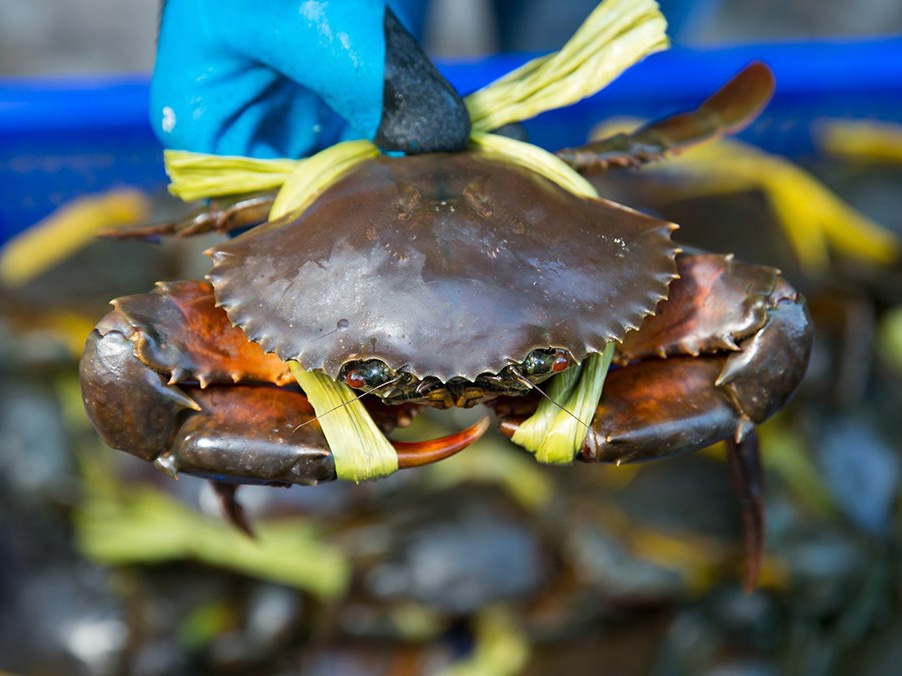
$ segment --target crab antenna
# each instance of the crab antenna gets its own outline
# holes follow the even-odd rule
[[[571,417],[588,430],[591,431],[591,427],[563,405],[556,401],[534,383],[518,371],[514,365],[511,370],[517,379],[531,389],[537,392],[548,401],[556,407]]]
[[[402,374],[400,373],[393,378],[369,390],[363,391],[352,399],[337,405],[296,426],[291,432],[295,432],[307,425],[319,420],[329,414],[360,400],[365,396],[396,382],[400,379]]]

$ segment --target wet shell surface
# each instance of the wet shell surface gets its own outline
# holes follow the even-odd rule
[[[368,160],[332,186],[304,213],[262,226],[210,250],[214,265],[210,275],[218,302],[237,326],[267,351],[336,376],[344,361],[379,357],[395,370],[403,366],[417,377],[435,376],[444,381],[459,375],[469,380],[523,359],[533,348],[567,348],[578,361],[639,325],[665,295],[676,270],[674,259],[677,249],[669,237],[675,226],[605,200],[579,198],[531,171],[467,152]]]

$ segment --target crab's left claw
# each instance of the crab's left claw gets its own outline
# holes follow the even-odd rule
[[[191,392],[202,410],[187,415],[175,435],[170,450],[158,457],[155,464],[174,476],[183,473],[199,476],[224,484],[313,485],[338,479],[335,460],[309,402],[302,394],[277,388],[232,386],[208,388]],[[398,469],[404,469],[434,463],[458,453],[479,439],[489,427],[489,418],[485,417],[468,428],[440,438],[414,442],[390,441],[398,456]]]
[[[575,148],[562,149],[555,154],[579,171],[603,170],[608,168],[633,166],[660,159],[702,142],[740,131],[758,116],[773,94],[775,83],[773,72],[764,64],[756,61],[744,69],[693,111],[674,115],[649,123],[630,133],[621,133]]]
[[[218,411],[215,415],[194,415],[178,438],[172,452],[163,456],[174,471],[208,477],[219,500],[221,513],[225,519],[249,537],[256,537],[245,511],[236,498],[238,488],[245,483],[266,483],[270,485],[313,484],[337,479],[333,457],[301,395],[265,388],[235,388],[236,397],[229,391],[215,397],[218,401],[209,406],[207,412]],[[415,442],[391,441],[397,453],[399,469],[422,466],[443,460],[461,451],[479,439],[489,427],[489,419],[488,415],[466,429],[440,438]],[[267,410],[256,410],[251,404],[260,404],[259,394],[266,398]],[[298,417],[313,424],[297,426]]]
[[[335,461],[311,408],[302,394],[274,388],[237,386],[226,388],[211,388],[193,393],[204,410],[187,417],[175,439],[171,450],[158,458],[156,464],[173,475],[185,473],[210,479],[219,499],[223,517],[250,537],[254,534],[244,510],[236,498],[238,487],[246,483],[288,486],[292,484],[308,485],[337,480]],[[440,438],[414,442],[391,441],[398,455],[398,469],[416,467],[437,462],[458,453],[479,439],[489,427],[489,417],[484,417],[471,427]]]

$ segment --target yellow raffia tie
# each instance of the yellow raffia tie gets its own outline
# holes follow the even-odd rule
[[[471,134],[470,144],[480,155],[492,159],[499,159],[535,172],[545,177],[569,191],[581,197],[598,197],[595,187],[557,156],[533,144],[489,133],[476,131]]]
[[[560,51],[530,61],[466,98],[465,102],[475,131],[491,131],[509,123],[530,119],[540,113],[570,105],[597,92],[612,82],[626,69],[650,54],[667,48],[666,21],[653,0],[608,0],[599,4]]]
[[[529,119],[543,112],[571,104],[597,92],[638,61],[650,54],[667,48],[666,22],[654,0],[606,0],[597,7],[560,51],[533,60],[467,97],[465,102],[473,124],[473,146],[479,150],[531,168],[564,186],[583,184],[575,191],[583,196],[586,183],[576,172],[543,151],[528,151],[529,144],[497,142],[486,133],[507,123]],[[357,163],[379,153],[367,140],[340,143],[303,160],[263,160],[241,157],[216,156],[184,151],[166,151],[164,157],[170,180],[169,192],[187,201],[275,189],[284,184],[286,192],[277,197],[270,220],[302,208]],[[527,164],[543,152],[546,159]],[[550,174],[545,173],[545,168],[556,165]],[[530,152],[535,153],[529,161],[523,158]]]
[[[578,366],[558,375],[552,382],[547,394],[550,400],[542,400],[536,413],[519,426],[512,438],[515,443],[536,454],[537,461],[548,464],[570,464],[581,447],[588,433],[588,425],[594,417],[608,369],[613,358],[614,344],[610,342],[602,353],[591,354]]]
[[[369,414],[354,392],[348,386],[338,382],[320,371],[308,371],[296,362],[290,362],[289,367],[317,413],[321,416],[320,423],[333,455],[337,477],[357,482],[387,476],[398,470],[398,458],[395,450],[377,427]]]
[[[582,197],[598,197],[594,187],[555,155],[539,147],[488,133],[502,125],[535,117],[539,113],[566,106],[597,92],[646,55],[668,48],[666,22],[654,0],[607,0],[599,4],[561,51],[535,59],[464,99],[473,124],[471,146],[476,152],[530,169]],[[368,141],[342,142],[304,160],[263,160],[222,157],[168,150],[164,155],[172,194],[190,200],[269,190],[282,186],[269,215],[270,221],[302,211],[333,183],[364,160],[378,155],[378,149]],[[358,401],[336,408],[354,397],[352,390],[320,373],[311,373],[294,363],[290,367],[318,413],[330,411],[319,420],[332,449],[339,478],[357,481],[387,475],[397,469],[397,455]],[[589,430],[556,407],[543,407],[528,421],[521,437],[542,462],[567,463],[573,460]],[[609,345],[603,356],[593,355],[567,378],[575,379],[560,396],[562,406],[582,420],[591,421],[614,347]],[[538,439],[535,430],[542,430],[544,441]]]

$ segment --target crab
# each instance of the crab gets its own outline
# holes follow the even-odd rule
[[[617,464],[650,460],[727,441],[744,512],[750,560],[760,557],[762,542],[761,476],[754,429],[785,404],[803,376],[811,344],[811,325],[803,298],[775,269],[738,262],[730,256],[680,249],[670,238],[676,226],[605,200],[578,197],[527,168],[470,152],[377,158],[363,163],[335,183],[306,210],[260,226],[212,248],[209,281],[162,282],[150,293],[119,298],[89,337],[81,364],[83,397],[89,416],[106,444],[152,462],[172,476],[187,474],[213,479],[234,522],[247,527],[233,494],[238,484],[314,484],[337,479],[334,458],[312,406],[290,372],[289,361],[358,389],[375,422],[386,432],[408,423],[419,409],[487,405],[494,409],[502,431],[511,436],[535,409],[545,381],[615,344],[614,362],[576,460]],[[653,123],[635,132],[558,155],[583,172],[640,164],[747,124],[768,100],[774,82],[767,67],[754,63],[694,111]],[[466,448],[486,430],[484,421],[436,441],[394,443],[400,469],[437,461]],[[257,196],[204,213],[185,227],[139,229],[134,235],[233,229],[245,225],[269,198]]]

